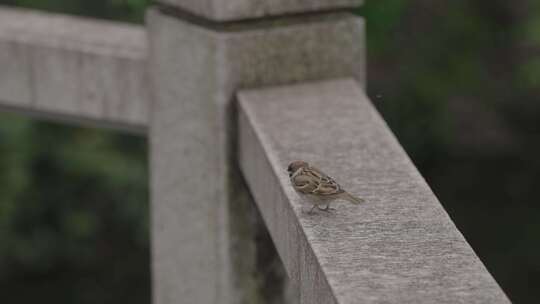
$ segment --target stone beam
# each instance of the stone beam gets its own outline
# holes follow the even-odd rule
[[[508,299],[461,234],[357,82],[346,79],[239,92],[240,111],[239,126],[239,160],[242,171],[292,281],[299,287],[302,303],[337,303],[341,304],[376,303],[509,303]],[[309,198],[301,197],[291,186],[286,169],[292,160],[304,160],[321,169],[334,178],[348,191],[367,200],[363,205],[351,205],[343,202],[334,204],[336,211],[307,213],[311,206]]]

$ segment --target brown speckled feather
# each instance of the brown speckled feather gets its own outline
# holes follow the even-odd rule
[[[325,209],[318,207],[322,210],[329,210],[329,204],[333,201],[339,199],[346,200],[354,204],[359,204],[365,201],[364,200],[348,193],[332,178],[327,175],[320,170],[310,165],[304,161],[295,161],[290,163],[287,170],[292,184],[296,191],[307,196],[311,197],[311,201],[315,206],[326,205]],[[310,212],[314,209],[312,208]]]
[[[292,181],[298,191],[305,194],[310,194],[323,196],[339,194],[345,192],[336,181],[316,168],[310,166],[302,168],[297,171],[292,178]]]

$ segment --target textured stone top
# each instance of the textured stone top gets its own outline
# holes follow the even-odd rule
[[[287,14],[301,13],[333,10],[360,6],[364,0],[158,0],[158,2],[176,7],[181,9],[214,21],[229,21],[258,18],[266,16],[275,16]]]
[[[337,80],[332,81],[247,91],[239,93],[240,111],[239,143],[240,165],[291,279],[299,286],[303,303],[509,303],[508,299],[463,237],[358,84],[352,80]],[[286,170],[288,163],[297,159],[308,161],[334,178],[348,191],[365,199],[366,203],[359,205],[335,202],[333,212],[318,212],[312,215],[305,213],[311,206],[308,198],[301,197],[291,187]]]

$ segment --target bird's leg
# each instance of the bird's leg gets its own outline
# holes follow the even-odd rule
[[[317,205],[313,205],[313,206],[308,212],[308,214],[312,214],[314,209],[316,208],[314,207],[319,207]]]

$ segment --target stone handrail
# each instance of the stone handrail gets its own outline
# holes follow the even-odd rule
[[[146,30],[141,26],[28,10],[0,7],[0,106],[6,109],[77,122],[83,121],[140,131],[144,130],[148,122],[149,102],[149,82],[146,71],[147,47]]]
[[[240,166],[291,280],[299,286],[301,303],[510,303],[505,295],[462,236],[374,107],[354,80],[336,80],[330,81],[240,92],[239,145]],[[294,160],[305,160],[325,171],[339,181],[345,189],[364,198],[367,202],[358,206],[334,202],[335,211],[308,214],[309,198],[302,199],[291,187],[286,170],[288,163]]]

